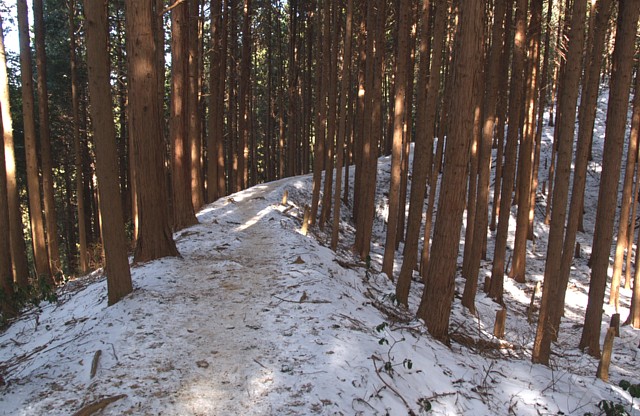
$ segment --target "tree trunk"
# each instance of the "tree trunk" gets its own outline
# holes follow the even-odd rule
[[[87,256],[86,212],[84,202],[84,196],[82,166],[82,154],[80,136],[80,123],[79,86],[77,68],[76,41],[75,30],[76,32],[75,19],[76,11],[75,4],[75,0],[69,1],[69,26],[70,48],[71,89],[73,114],[72,118],[73,128],[73,138],[76,175],[75,175],[78,234],[79,251],[78,254],[79,260],[78,264],[80,272],[85,275],[88,271]]]
[[[553,0],[549,0],[546,18],[545,31],[543,65],[542,69],[536,129],[535,138],[535,151],[530,201],[529,224],[528,239],[534,241],[534,236],[533,229],[534,225],[536,197],[539,184],[539,174],[542,134],[544,117],[544,113],[547,103],[548,77],[549,68],[551,67],[550,58],[550,48],[551,20],[553,12]]]
[[[638,16],[640,12],[640,3],[632,0],[620,0],[615,46],[613,56],[613,62],[603,155],[603,167],[600,184],[592,255],[591,260],[592,271],[589,292],[589,298],[585,316],[585,322],[579,347],[595,357],[600,356],[600,330],[603,304],[616,207],[621,160],[628,105],[628,99],[632,73],[635,37],[637,30]]]
[[[139,223],[139,234],[134,255],[134,262],[143,262],[166,256],[179,256],[170,228],[167,204],[167,191],[165,183],[163,148],[160,111],[156,86],[157,82],[156,49],[152,28],[153,16],[152,0],[126,0],[126,27],[129,83],[130,133],[133,140],[133,163],[137,166],[136,181]]]
[[[29,192],[29,205],[36,274],[38,278],[53,283],[48,257],[42,211],[42,201],[40,195],[40,186],[39,181],[35,123],[34,116],[34,106],[32,74],[32,64],[30,43],[27,5],[26,0],[18,0],[18,19],[20,46],[20,59],[22,87],[22,98],[24,125],[25,150],[27,169],[27,184]]]
[[[314,156],[313,177],[312,202],[310,214],[310,225],[314,225],[316,221],[320,199],[320,190],[322,183],[322,170],[324,169],[325,155],[325,138],[327,111],[326,105],[327,85],[329,65],[323,62],[329,59],[328,54],[329,49],[325,40],[328,35],[330,24],[324,22],[330,17],[323,6],[323,2],[318,0],[317,15],[318,28],[317,37],[317,45],[323,45],[322,51],[318,48],[317,92],[317,102],[316,115]]]
[[[558,273],[565,259],[572,258],[575,239],[575,231],[572,243],[571,227],[567,227],[567,233],[563,239],[567,209],[567,203],[571,165],[574,130],[581,68],[582,54],[584,43],[584,30],[586,10],[586,1],[580,0],[574,3],[570,28],[566,64],[560,90],[562,95],[559,99],[558,114],[556,129],[558,147],[554,188],[552,197],[553,205],[551,212],[550,227],[545,268],[544,283],[535,342],[532,357],[534,363],[548,364],[549,360],[551,342],[557,335],[553,325],[555,315],[561,316],[561,310],[557,308],[560,302],[564,303],[564,297],[560,292],[565,285],[562,273]],[[575,219],[576,215],[571,215],[570,220]],[[578,144],[579,151],[582,146]]]
[[[249,145],[250,123],[250,83],[251,61],[251,0],[244,0],[243,13],[242,48],[240,70],[240,79],[238,99],[239,101],[239,140],[238,157],[239,161],[238,166],[238,189],[245,189],[248,185]]]
[[[182,3],[171,9],[171,79],[170,132],[172,155],[172,174],[173,230],[177,231],[197,223],[192,197],[193,195],[191,186],[189,140],[188,141],[189,113],[184,110],[187,109],[188,89],[187,77],[189,61],[187,43],[188,14],[187,3]]]
[[[42,0],[33,0],[33,6],[35,35],[38,103],[40,142],[40,152],[45,220],[47,245],[51,271],[57,281],[62,272],[60,260],[58,227],[54,194],[53,173],[53,164],[51,147],[47,78],[46,66],[45,35]]]
[[[506,8],[506,0],[496,0],[494,12],[496,18],[492,30],[492,42],[488,62],[489,66],[487,72],[483,106],[484,110],[484,118],[480,148],[480,162],[478,180],[478,195],[476,203],[476,214],[475,221],[472,225],[475,229],[474,233],[475,237],[486,236],[488,221],[488,204],[491,168],[491,149],[496,118],[497,90],[501,71],[500,64],[500,57],[504,42],[504,23]],[[474,302],[477,286],[482,250],[483,238],[476,238],[471,242],[464,242],[472,245],[469,262],[469,272],[465,285],[462,302],[471,312],[475,312]]]
[[[8,82],[6,57],[4,45],[4,39],[2,23],[2,19],[0,15],[0,112],[2,119],[4,146],[3,151],[6,168],[7,194],[9,221],[9,235],[13,273],[13,278],[17,285],[23,288],[27,286],[29,273],[20,204],[17,185],[15,151]]]
[[[333,184],[334,156],[335,152],[336,121],[337,79],[337,51],[339,47],[339,40],[340,26],[338,23],[338,10],[335,4],[331,11],[327,5],[326,11],[332,14],[332,18],[333,24],[330,24],[329,37],[324,40],[325,44],[330,45],[328,63],[328,89],[327,96],[328,100],[327,105],[327,132],[325,146],[326,155],[324,185],[322,207],[319,225],[321,230],[328,221],[331,213],[331,199]]]
[[[497,229],[489,295],[494,299],[502,301],[503,283],[505,268],[506,246],[507,241],[513,189],[515,178],[517,146],[524,87],[524,72],[526,25],[526,0],[516,0],[515,29],[515,39],[513,49],[513,55],[511,88],[509,98],[509,122],[505,150],[503,173],[500,196],[500,209]]]
[[[401,165],[402,161],[403,134],[405,114],[409,109],[405,108],[405,97],[407,89],[407,64],[410,60],[411,16],[412,9],[410,0],[400,0],[400,11],[398,29],[398,47],[396,61],[394,113],[391,170],[389,193],[389,205],[385,246],[382,270],[392,281],[395,252],[395,247],[398,218],[398,212],[400,208]],[[404,203],[401,208],[404,209]]]
[[[506,40],[511,39],[511,25],[513,18],[513,13],[511,8],[507,8],[504,27],[505,27],[504,39],[505,39],[500,57],[500,64],[501,70],[498,85],[499,91],[497,101],[496,110],[497,124],[495,128],[496,132],[495,144],[496,150],[496,161],[494,191],[492,206],[490,225],[490,230],[495,232],[497,225],[497,221],[500,212],[502,180],[503,173],[505,138],[505,122],[507,117],[508,107],[509,66],[511,51],[511,42]],[[508,4],[512,4],[509,0],[505,0]],[[502,293],[502,285],[498,292]]]
[[[12,269],[12,260],[10,243],[10,239],[6,238],[0,238],[0,309],[3,319],[11,318],[16,315],[17,311],[14,305],[14,285]],[[10,230],[9,210],[7,188],[7,178],[4,151],[0,152],[0,230]],[[4,144],[4,136],[0,143]],[[4,126],[0,123],[0,130]]]
[[[414,151],[413,172],[408,219],[407,234],[403,254],[403,261],[396,288],[396,297],[400,303],[407,305],[412,276],[418,260],[418,247],[427,181],[438,177],[437,172],[431,172],[433,143],[435,128],[436,109],[439,101],[439,93],[441,68],[443,56],[443,49],[442,44],[446,28],[446,4],[441,0],[434,2],[435,16],[433,30],[433,53],[430,63],[427,46],[429,33],[428,29],[430,9],[430,2],[426,1],[422,4],[421,21],[420,58],[417,100],[416,141]],[[435,195],[435,190],[431,185],[430,193]],[[428,236],[425,236],[425,245],[428,245]]]
[[[435,225],[433,247],[426,275],[426,285],[417,315],[424,320],[431,335],[444,342],[448,342],[448,329],[454,290],[454,283],[459,245],[459,238],[462,222],[462,216],[465,206],[465,188],[468,164],[469,139],[472,135],[475,109],[472,100],[469,100],[468,93],[473,90],[474,74],[478,71],[482,56],[482,45],[484,1],[460,3],[460,25],[453,72],[451,109],[448,139],[438,215]]]
[[[542,0],[532,0],[530,13],[531,17],[527,36],[529,43],[528,47],[529,57],[525,99],[524,103],[525,109],[524,126],[522,138],[520,145],[520,168],[518,174],[518,200],[517,223],[514,246],[512,266],[509,276],[521,283],[525,283],[527,246],[527,238],[529,234],[529,218],[531,202],[531,188],[533,168],[537,99],[539,87],[540,44],[542,12]]]
[[[219,150],[220,150],[219,143],[223,143],[224,138],[223,129],[220,128],[218,121],[222,115],[224,100],[224,89],[221,89],[219,79],[221,75],[222,64],[221,43],[222,17],[222,0],[214,0],[211,4],[211,40],[210,63],[209,86],[210,91],[209,102],[209,111],[207,145],[207,202],[211,203],[218,199],[222,194],[219,179],[220,173],[218,163],[220,155]]]
[[[340,214],[342,182],[342,168],[345,157],[345,140],[347,133],[347,104],[348,93],[351,83],[351,58],[352,36],[353,6],[353,0],[347,0],[343,60],[342,74],[340,90],[339,121],[336,151],[337,152],[335,187],[333,203],[333,216],[331,246],[332,250],[336,251],[338,242],[339,234]]]
[[[132,284],[128,260],[127,247],[118,179],[118,161],[115,137],[115,128],[111,102],[109,56],[107,49],[108,38],[107,4],[100,0],[85,0],[85,7],[89,87],[91,98],[91,109],[96,149],[96,173],[99,184],[99,198],[101,206],[101,225],[105,258],[105,272],[107,276],[108,296],[108,304],[112,305],[132,291]],[[157,98],[157,90],[151,87],[150,92]]]
[[[633,111],[631,129],[627,151],[627,161],[626,163],[621,206],[620,210],[619,225],[613,268],[609,298],[609,304],[614,305],[617,312],[619,305],[619,292],[621,280],[622,268],[622,264],[624,260],[624,252],[628,245],[628,234],[632,235],[635,228],[630,228],[629,223],[631,207],[636,201],[633,194],[633,188],[634,172],[636,168],[638,155],[638,137],[640,125],[640,76],[636,75],[636,79],[633,106]],[[627,252],[627,257],[631,259],[631,246]],[[630,268],[630,262],[628,262],[628,268]]]
[[[187,70],[188,82],[187,98],[188,124],[188,142],[190,149],[190,156],[191,184],[192,200],[193,208],[197,213],[204,204],[204,192],[202,162],[202,147],[199,108],[200,110],[199,67],[199,33],[198,29],[199,13],[199,0],[188,0],[187,30],[188,60]]]

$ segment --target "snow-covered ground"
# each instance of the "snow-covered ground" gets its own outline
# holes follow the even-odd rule
[[[348,251],[353,229],[348,222],[348,208],[343,209],[342,244],[337,254],[327,248],[328,235],[316,229],[306,237],[299,232],[304,204],[310,203],[311,181],[309,176],[287,179],[251,188],[208,206],[198,214],[200,224],[175,234],[181,258],[166,258],[131,268],[135,291],[116,305],[107,308],[106,282],[99,271],[70,283],[60,290],[60,301],[27,311],[0,335],[0,413],[6,415],[68,415],[83,409],[90,414],[89,404],[113,397],[101,415],[393,415],[414,414],[483,415],[598,414],[597,402],[604,399],[623,404],[628,411],[640,414],[640,408],[616,384],[622,379],[640,383],[639,331],[624,326],[615,342],[609,384],[594,378],[598,362],[577,349],[588,288],[587,260],[592,240],[588,232],[579,236],[584,257],[576,260],[569,286],[566,313],[558,343],[553,345],[552,367],[531,364],[530,355],[536,327],[528,322],[527,309],[535,282],[542,280],[548,228],[539,220],[544,214],[544,196],[540,194],[535,246],[529,243],[528,284],[506,281],[507,331],[503,343],[492,337],[494,318],[499,306],[478,292],[476,317],[461,307],[458,294],[454,300],[451,331],[455,335],[451,348],[433,340],[414,316],[423,285],[414,278],[409,311],[393,304],[394,285],[379,271],[384,237],[385,192],[388,188],[389,157],[379,161],[378,217],[376,221],[371,269]],[[585,228],[592,231],[596,205],[598,149],[587,189]],[[621,311],[623,321],[628,312],[630,291],[621,289]],[[542,164],[548,156],[552,131],[545,129]],[[606,306],[603,322],[603,332],[614,310]],[[600,120],[595,140],[601,147],[603,126]],[[490,272],[490,262],[483,263],[480,281]],[[489,237],[488,256],[493,257],[493,241]],[[290,195],[286,204],[280,204],[285,190]],[[457,292],[461,295],[464,282],[460,279]],[[547,172],[541,167],[541,184]]]

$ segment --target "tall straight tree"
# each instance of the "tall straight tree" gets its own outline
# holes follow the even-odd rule
[[[482,60],[483,46],[483,18],[485,7],[485,1],[460,2],[460,23],[453,70],[452,91],[449,113],[449,131],[446,149],[440,201],[435,225],[432,250],[426,276],[426,284],[418,312],[418,316],[424,320],[431,335],[444,342],[448,342],[449,337],[448,328],[453,298],[462,216],[465,206],[465,194],[470,140],[473,130],[475,108],[467,93],[474,90],[474,74],[480,70],[479,64]]]
[[[78,68],[76,48],[77,47],[76,36],[76,4],[75,0],[69,0],[69,28],[70,50],[71,89],[72,101],[72,122],[73,128],[74,160],[76,171],[75,179],[76,193],[76,201],[78,221],[78,240],[79,250],[78,254],[79,258],[78,264],[80,272],[84,274],[88,272],[87,236],[86,229],[86,213],[84,201],[84,185],[82,167],[82,148],[80,132],[80,85],[78,79]]]
[[[2,24],[2,17],[0,14],[0,114],[2,119],[4,148],[0,149],[4,154],[6,170],[8,212],[9,216],[9,235],[13,273],[13,279],[19,286],[25,288],[28,284],[28,265],[26,247],[24,238],[22,218],[18,193],[14,140],[9,91],[9,84],[7,72],[7,63],[4,44],[4,34]]]
[[[515,14],[515,35],[513,49],[511,84],[509,95],[509,112],[508,116],[509,122],[506,141],[500,196],[500,208],[498,218],[498,225],[496,235],[489,295],[494,299],[502,301],[503,284],[505,269],[506,246],[512,198],[512,192],[515,180],[515,176],[517,152],[517,142],[521,117],[521,107],[523,98],[524,82],[525,45],[526,35],[526,0],[515,0],[516,9]]]
[[[494,10],[495,19],[492,30],[491,43],[489,54],[483,105],[484,113],[481,142],[479,148],[480,156],[475,223],[471,225],[475,228],[474,233],[476,237],[470,244],[472,245],[470,253],[469,272],[465,285],[462,302],[470,311],[475,312],[475,298],[482,254],[483,236],[486,236],[488,223],[488,208],[491,162],[491,149],[496,121],[497,97],[501,61],[500,57],[504,42],[506,4],[506,0],[496,0]]]
[[[329,0],[318,0],[317,12],[316,19],[318,27],[317,32],[317,41],[318,45],[323,44],[322,48],[317,49],[321,57],[318,58],[317,85],[317,97],[314,154],[312,202],[310,214],[310,225],[314,225],[316,220],[320,199],[320,192],[322,181],[322,170],[324,169],[325,153],[325,136],[327,115],[326,98],[328,87],[328,72],[330,68],[328,63],[329,45],[324,39],[329,35],[330,27],[330,23],[325,23],[330,17],[326,11],[329,7],[324,7],[324,3],[329,4]]]
[[[599,79],[600,70],[603,57],[604,34],[607,30],[609,18],[611,14],[612,0],[601,0],[596,3],[593,35],[591,39],[592,44],[587,48],[590,55],[586,58],[590,64],[582,83],[586,85],[585,92],[581,98],[579,116],[579,127],[573,173],[572,191],[568,217],[565,234],[560,269],[556,286],[550,290],[557,290],[552,298],[552,303],[550,308],[551,324],[551,331],[556,339],[560,327],[560,323],[564,308],[564,300],[574,254],[574,249],[577,232],[581,229],[581,222],[588,163],[591,145],[591,134],[584,130],[588,128],[591,110],[584,107],[591,105],[596,106],[597,89],[587,78]],[[557,174],[558,182],[567,180],[566,171]],[[562,124],[562,106],[557,117],[558,124]],[[561,162],[566,164],[566,158]],[[564,88],[561,84],[560,92]],[[593,116],[595,121],[595,112]]]
[[[399,8],[400,12],[398,26],[398,45],[396,61],[394,109],[391,173],[389,192],[389,206],[386,239],[383,262],[383,271],[393,281],[393,272],[398,215],[400,209],[400,191],[403,136],[405,113],[410,110],[405,107],[405,99],[407,88],[407,64],[409,60],[411,31],[411,17],[412,9],[411,0],[400,0]]]
[[[224,82],[220,82],[226,60],[222,55],[222,0],[214,0],[211,4],[211,41],[209,86],[210,90],[207,147],[207,202],[211,203],[224,194],[224,133],[223,129],[224,95]]]
[[[440,76],[443,54],[443,49],[442,45],[446,29],[446,3],[442,0],[423,3],[420,18],[421,31],[420,38],[420,56],[418,80],[416,134],[416,139],[413,164],[413,176],[411,189],[406,241],[403,252],[403,261],[396,288],[396,297],[402,303],[407,305],[412,276],[418,261],[418,248],[427,180],[437,177],[437,172],[431,172],[433,143],[435,126],[436,109],[439,101]],[[430,5],[434,6],[435,13],[432,33],[429,31],[430,21]],[[432,56],[430,60],[428,42],[432,34]],[[429,246],[426,240],[425,245]]]
[[[32,63],[29,32],[28,13],[26,0],[18,0],[17,2],[20,49],[20,58],[22,89],[22,99],[24,126],[25,151],[27,167],[27,184],[29,192],[29,207],[36,274],[39,279],[43,278],[53,283],[50,269],[45,235],[38,169],[34,104],[32,73]]]
[[[243,189],[247,187],[249,182],[249,147],[250,125],[250,86],[251,64],[251,0],[244,0],[243,7],[242,51],[241,54],[239,96],[239,119],[238,176],[238,189]]]
[[[204,204],[204,191],[202,165],[201,161],[202,155],[201,125],[199,108],[200,96],[199,82],[200,78],[199,49],[199,8],[200,0],[187,0],[188,8],[188,12],[187,16],[188,20],[187,26],[188,64],[187,68],[188,78],[187,106],[188,116],[188,141],[190,148],[190,158],[192,201],[194,209],[197,212]]]
[[[344,43],[342,74],[340,89],[339,122],[336,149],[337,162],[336,160],[336,180],[333,204],[333,220],[332,227],[331,248],[335,251],[337,247],[339,235],[340,211],[341,201],[342,179],[342,167],[344,163],[346,150],[345,144],[347,133],[347,99],[351,81],[351,64],[353,9],[353,0],[347,0]]]
[[[33,0],[33,9],[35,34],[37,81],[38,107],[40,142],[40,153],[43,193],[44,210],[46,222],[46,234],[49,259],[52,273],[56,276],[62,272],[61,268],[58,238],[58,227],[54,194],[53,173],[53,164],[51,148],[51,139],[49,113],[49,99],[48,95],[45,44],[45,32],[42,0]]]
[[[533,169],[534,147],[539,76],[541,27],[543,5],[541,0],[532,0],[530,4],[530,19],[527,33],[529,58],[527,67],[524,108],[525,108],[523,133],[520,143],[520,151],[518,175],[518,201],[517,222],[512,264],[510,272],[510,277],[519,282],[525,282],[526,264],[526,246],[530,223],[529,219],[531,199],[530,195]]]
[[[581,59],[585,38],[584,31],[586,11],[586,1],[581,0],[574,3],[571,17],[568,47],[559,103],[558,113],[563,115],[557,119],[556,128],[558,146],[552,210],[545,268],[544,283],[545,289],[542,294],[541,304],[532,356],[532,362],[537,363],[548,364],[550,353],[551,343],[558,335],[554,324],[557,315],[561,316],[564,303],[563,291],[569,278],[563,274],[564,259],[572,259],[577,229],[576,215],[570,215],[566,233],[565,227],[570,176],[577,104],[581,67]],[[583,145],[580,141],[577,148],[579,153],[576,159],[580,162]],[[572,204],[576,196],[572,194]],[[574,183],[574,193],[576,188]]]
[[[183,2],[171,10],[171,90],[170,113],[170,134],[172,154],[172,174],[173,230],[179,230],[197,223],[192,198],[189,142],[188,138],[189,114],[186,110],[187,106],[188,90],[187,77],[189,61],[187,43],[188,13],[187,4]]]
[[[96,149],[96,173],[98,181],[99,202],[101,206],[101,226],[105,260],[105,272],[107,276],[108,296],[108,304],[112,305],[132,291],[132,284],[128,260],[127,247],[118,179],[118,161],[115,137],[115,126],[112,108],[108,45],[107,3],[100,0],[85,0],[85,7],[89,88],[91,104],[90,110],[93,123]]]
[[[585,314],[585,321],[579,347],[595,357],[600,356],[600,334],[603,304],[609,264],[609,254],[612,241],[622,154],[624,139],[635,46],[635,40],[640,9],[640,2],[632,0],[620,0],[613,61],[603,154],[603,168],[601,176],[591,261],[592,270],[587,308]]]
[[[133,163],[137,165],[135,178],[136,182],[139,225],[139,232],[133,261],[143,262],[166,256],[179,256],[169,225],[169,215],[167,205],[167,193],[164,169],[163,143],[161,131],[160,103],[158,102],[157,85],[156,45],[152,28],[154,19],[153,0],[126,0],[126,25],[129,90],[129,129],[133,142]]]
[[[17,311],[14,305],[14,286],[11,255],[10,239],[6,238],[0,238],[0,311],[5,319],[15,316]],[[5,164],[5,156],[3,150],[0,154],[0,230],[10,230],[9,210],[7,188],[7,178]],[[4,136],[0,142],[4,145]],[[0,131],[4,128],[0,123]]]
[[[327,128],[325,142],[325,170],[322,206],[319,223],[320,229],[323,229],[324,225],[328,220],[331,212],[331,201],[333,178],[336,128],[337,90],[338,87],[337,82],[337,54],[340,30],[340,24],[338,24],[338,8],[335,3],[332,8],[328,2],[326,6],[326,12],[332,17],[328,21],[330,25],[330,30],[326,31],[328,36],[323,42],[328,45],[329,57],[324,59],[328,64],[327,116]]]

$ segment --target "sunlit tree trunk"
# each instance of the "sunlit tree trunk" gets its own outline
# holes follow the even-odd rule
[[[11,246],[9,238],[0,238],[0,311],[4,319],[13,317],[17,313],[14,303],[14,285],[12,269],[12,265]],[[0,230],[10,230],[8,198],[7,189],[7,180],[4,151],[0,151]],[[0,123],[0,130],[3,130],[3,125]],[[4,144],[4,136],[0,143]]]
[[[17,285],[24,288],[28,285],[28,277],[29,273],[25,241],[23,231],[23,226],[17,185],[15,151],[8,82],[6,57],[4,45],[4,39],[1,13],[0,16],[0,109],[2,121],[4,146],[1,150],[4,154],[6,170],[8,212],[9,216],[9,235],[13,273],[13,278]]]

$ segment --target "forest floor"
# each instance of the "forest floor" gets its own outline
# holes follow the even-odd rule
[[[100,271],[67,283],[59,292],[59,301],[27,310],[0,335],[0,415],[88,415],[103,406],[102,415],[384,415],[423,414],[452,415],[540,415],[600,413],[597,405],[602,399],[622,404],[631,414],[640,414],[640,407],[616,384],[622,379],[640,383],[639,331],[624,326],[615,342],[609,384],[595,378],[598,361],[577,350],[588,289],[590,234],[580,234],[583,257],[575,260],[567,296],[567,308],[550,367],[530,363],[536,325],[528,321],[527,310],[535,283],[542,280],[548,228],[537,220],[535,244],[529,243],[527,284],[506,281],[507,330],[504,342],[492,336],[495,313],[501,308],[479,291],[476,303],[478,312],[474,317],[459,304],[464,282],[458,280],[451,321],[452,345],[448,347],[432,339],[414,315],[424,286],[415,274],[408,311],[393,304],[394,284],[380,273],[390,158],[381,158],[378,167],[379,186],[371,268],[358,260],[348,250],[354,234],[345,208],[341,225],[341,249],[336,253],[326,247],[329,235],[317,230],[306,236],[300,233],[303,206],[311,200],[311,177],[303,176],[257,186],[213,203],[198,213],[199,224],[174,234],[182,258],[166,258],[132,267],[134,292],[115,305],[107,308],[106,282]],[[592,231],[599,156],[597,151],[588,185],[586,227]],[[628,313],[630,291],[622,289],[620,310],[623,321]],[[603,334],[614,310],[606,305],[602,324]],[[490,271],[490,262],[483,262],[480,282]],[[550,145],[550,132],[545,133],[543,161]],[[290,195],[285,205],[281,203],[284,191]],[[493,243],[489,237],[488,254],[492,257]]]

